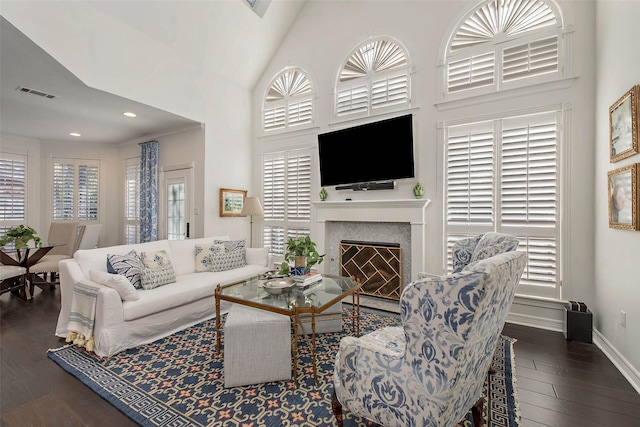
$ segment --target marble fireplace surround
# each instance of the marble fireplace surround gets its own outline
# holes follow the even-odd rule
[[[403,282],[408,283],[416,278],[418,273],[426,270],[426,234],[427,230],[426,215],[426,209],[432,202],[428,199],[398,199],[396,200],[363,200],[341,201],[328,201],[314,202],[317,235],[315,239],[318,248],[321,253],[325,253],[330,238],[328,234],[331,228],[331,222],[378,223],[407,223],[410,228],[410,248],[404,248],[410,250],[410,278],[404,277]],[[318,270],[324,272],[325,263],[318,265]],[[374,239],[374,241],[382,241],[385,239]]]

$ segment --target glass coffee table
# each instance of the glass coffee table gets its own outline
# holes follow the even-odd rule
[[[220,312],[220,301],[226,301],[289,316],[292,324],[292,344],[294,380],[297,384],[297,361],[298,357],[297,340],[297,331],[301,329],[303,337],[311,348],[312,352],[314,383],[317,384],[316,347],[315,330],[317,321],[324,321],[342,319],[343,311],[330,311],[331,307],[351,294],[352,300],[352,309],[347,311],[347,317],[352,319],[352,332],[358,337],[360,333],[360,293],[362,284],[350,278],[328,275],[323,275],[322,280],[303,289],[295,284],[289,289],[282,289],[280,294],[273,295],[274,291],[268,292],[264,289],[265,283],[276,280],[283,280],[260,276],[244,281],[224,286],[218,285],[215,292],[216,310],[216,331],[222,331]],[[217,355],[221,350],[221,334],[217,332]],[[311,338],[306,333],[304,324],[311,324]]]

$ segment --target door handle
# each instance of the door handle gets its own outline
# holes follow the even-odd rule
[[[188,221],[186,224],[186,238],[189,238],[190,236],[190,224]]]

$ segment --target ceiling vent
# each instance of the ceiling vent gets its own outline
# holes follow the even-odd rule
[[[21,86],[19,86],[15,89],[21,92],[27,93],[35,95],[49,99],[53,99],[57,96],[51,94]]]

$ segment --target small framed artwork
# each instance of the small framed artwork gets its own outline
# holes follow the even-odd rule
[[[640,112],[638,106],[638,98],[640,94],[640,85],[635,85],[609,108],[610,137],[610,161],[615,162],[638,153],[638,122]]]
[[[631,165],[613,170],[608,172],[608,188],[609,220],[609,227],[630,230],[638,230],[638,169],[640,164],[636,163]]]
[[[238,190],[221,188],[220,190],[219,213],[220,217],[240,217],[242,211],[247,192],[247,190]]]

